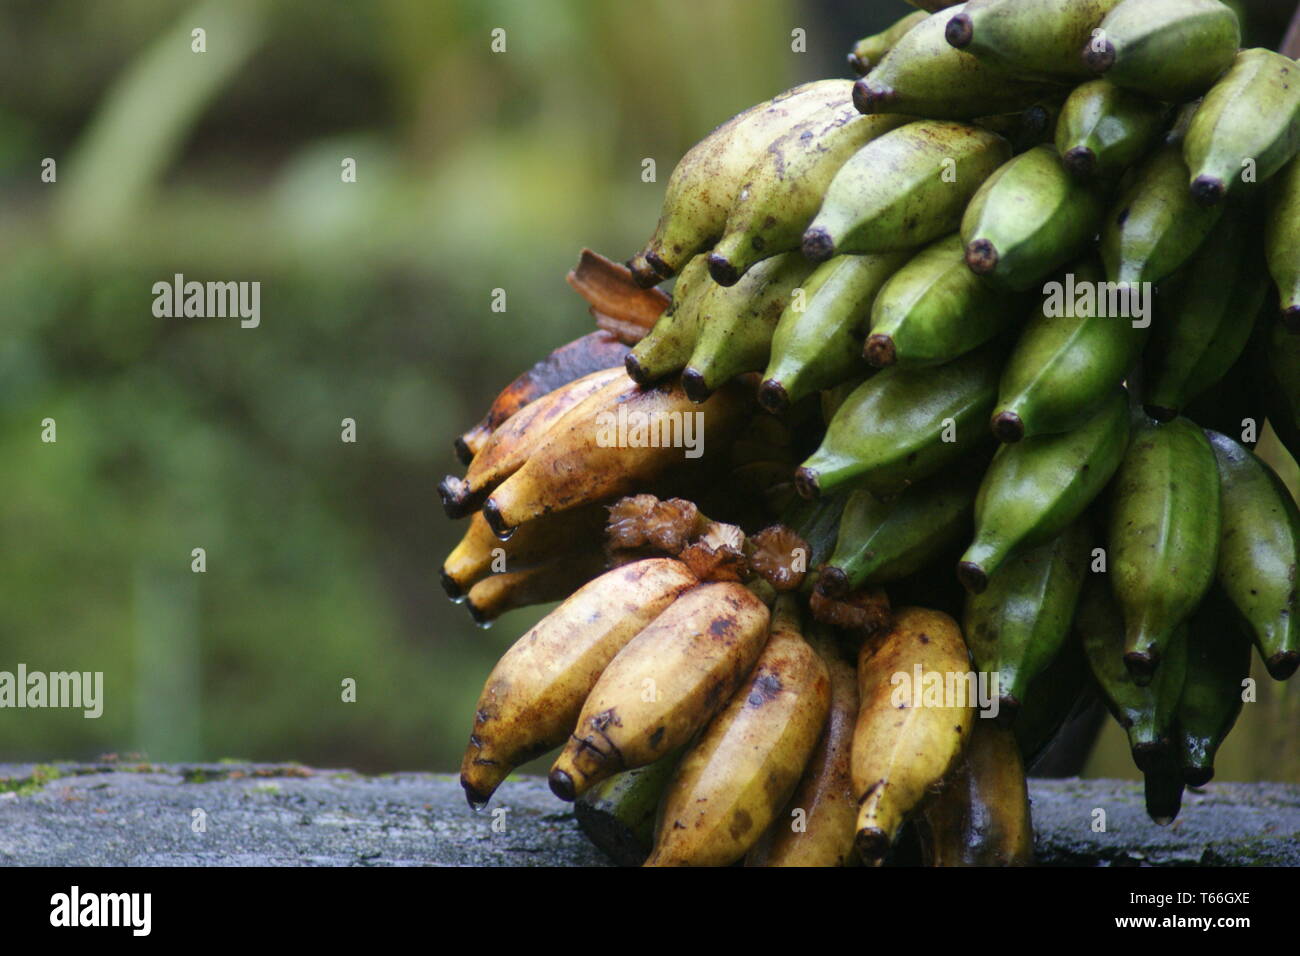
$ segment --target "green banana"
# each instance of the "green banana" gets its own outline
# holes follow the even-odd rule
[[[839,109],[815,115],[772,143],[749,170],[726,222],[725,233],[709,257],[709,269],[715,281],[724,286],[734,285],[754,263],[783,252],[799,250],[804,232],[820,207],[823,195],[833,178],[846,161],[869,142],[909,121],[909,117],[893,115],[867,117],[848,104]]]
[[[1300,513],[1289,491],[1269,465],[1227,436],[1210,431],[1207,435],[1217,463],[1222,503],[1222,529],[1216,574],[1218,584],[1249,627],[1253,639],[1271,676],[1281,681],[1290,677],[1300,664],[1300,601],[1297,597],[1295,575],[1300,563]]]
[[[1190,188],[1194,199],[1209,206],[1221,202],[1229,192],[1242,186],[1268,181],[1300,151],[1300,67],[1289,57],[1262,48],[1240,51],[1230,69],[1208,93],[1193,116],[1183,143],[1183,155],[1190,172]]]
[[[1078,55],[1095,30],[1120,0],[970,0],[961,11],[948,21],[945,32],[948,43],[974,56],[982,62],[1013,76],[1068,81],[1088,76],[1090,71]]]
[[[939,368],[916,370],[889,368],[869,378],[846,399],[831,420],[821,444],[796,473],[796,486],[803,496],[814,499],[856,479],[875,494],[890,495],[945,468],[979,443],[984,434],[983,421],[994,401],[1000,355],[997,341]]]
[[[1049,84],[1009,77],[1005,72],[949,44],[945,36],[949,19],[965,11],[966,5],[959,5],[950,11],[933,15],[909,30],[871,71],[856,82],[853,93],[855,105],[863,113],[905,113],[943,119],[965,119],[1023,109],[1031,105],[1051,88]]]
[[[1006,562],[989,580],[989,587],[978,595],[967,595],[962,625],[977,672],[998,674],[999,719],[1006,723],[1014,721],[1033,681],[1046,670],[1061,651],[1069,635],[1081,589],[1088,572],[1091,538],[1086,521],[1081,518],[1050,542]]]
[[[758,264],[737,284],[731,287],[717,286],[702,298],[698,306],[700,333],[681,380],[683,388],[692,402],[705,402],[718,388],[739,374],[760,370],[766,365],[775,328],[793,292],[814,267],[797,253],[784,253]]]
[[[838,256],[822,264],[802,283],[802,297],[796,292],[779,319],[771,342],[771,355],[758,396],[759,404],[776,415],[812,393],[838,384],[867,369],[862,357],[862,344],[874,300],[885,282],[908,260],[907,252]]]
[[[1125,390],[1116,388],[1088,421],[1075,430],[1057,435],[1044,435],[999,448],[983,480],[975,505],[976,535],[958,565],[958,577],[969,592],[979,593],[986,589],[989,578],[1015,553],[1046,543],[1065,530],[1106,486],[1122,459],[1128,439],[1129,411]]]
[[[1168,117],[1168,109],[1160,103],[1119,87],[1104,78],[1077,86],[1065,101],[1055,130],[1055,145],[1067,170],[1074,176],[1085,179],[1115,177],[1138,161],[1157,140]]]
[[[714,285],[709,275],[707,254],[701,254],[694,257],[677,277],[670,306],[659,318],[649,333],[635,345],[624,361],[626,372],[638,385],[647,386],[681,370],[689,360],[699,336],[699,302]]]
[[[1009,161],[981,186],[963,215],[960,234],[970,270],[1000,286],[1024,291],[1082,252],[1096,234],[1104,210],[1099,194],[1090,187],[1067,173],[1054,147],[1044,144]]]
[[[954,231],[961,221],[961,214],[980,184],[1011,156],[1011,147],[1003,138],[986,129],[954,122],[920,119],[869,142],[842,166],[830,183],[821,208],[803,236],[803,255],[817,263],[840,253],[893,251],[915,247]]]
[[[1168,142],[1140,165],[1102,225],[1100,249],[1109,279],[1132,284],[1161,281],[1173,273],[1193,255],[1222,215],[1223,206],[1203,207],[1195,202],[1186,187],[1188,173],[1179,142]]]
[[[1258,224],[1247,208],[1229,209],[1223,221],[1190,262],[1185,275],[1175,288],[1167,311],[1158,319],[1152,333],[1152,347],[1147,350],[1143,388],[1145,409],[1157,421],[1173,420],[1188,402],[1219,381],[1237,361],[1245,349],[1269,288],[1267,272],[1261,267]]]
[[[1205,92],[1232,63],[1240,42],[1240,26],[1234,12],[1217,0],[1124,0],[1105,17],[1096,33],[1087,42],[1082,52],[1085,65],[1118,85],[1169,102],[1184,102]]]
[[[751,165],[774,139],[820,110],[841,107],[849,97],[848,80],[822,80],[796,87],[745,111],[720,126],[690,150],[677,165],[668,182],[662,213],[650,241],[628,265],[639,285],[650,286],[677,273],[693,256],[709,247],[723,232],[727,217]]]
[[[1115,480],[1108,536],[1108,551],[1112,588],[1123,612],[1126,630],[1124,662],[1140,685],[1149,682],[1166,653],[1170,640],[1204,596],[1214,578],[1221,526],[1219,476],[1211,446],[1199,427],[1183,417],[1161,425],[1142,424],[1136,429]]]
[[[819,573],[818,590],[828,597],[840,597],[863,586],[888,583],[919,572],[967,535],[980,473],[959,473],[955,475],[941,474],[908,488],[892,499],[882,500],[865,489],[855,489],[849,496],[842,515],[834,551]]]
[[[928,18],[929,14],[921,9],[899,19],[884,31],[863,38],[856,43],[848,56],[849,66],[860,75],[866,75],[889,52],[907,32]]]
[[[1218,589],[1214,587],[1190,619],[1187,672],[1177,709],[1177,728],[1176,743],[1185,782],[1192,786],[1202,786],[1214,777],[1214,755],[1237,719],[1243,704],[1243,686],[1250,673],[1251,646],[1234,610]]]
[[[682,752],[678,751],[649,765],[622,772],[596,784],[575,800],[574,815],[580,828],[590,840],[620,866],[641,866],[652,850],[658,804],[671,779]]]
[[[863,353],[873,366],[919,367],[943,364],[985,343],[1007,329],[1019,318],[1017,305],[975,275],[965,265],[960,236],[954,233],[918,252],[885,283],[871,308],[871,330]]]
[[[1099,267],[1085,259],[1058,283],[1049,284],[1041,307],[1027,322],[1002,372],[998,403],[991,419],[992,430],[1000,441],[1010,443],[1040,435],[1069,431],[1083,424],[1120,384],[1143,350],[1150,319],[1127,320],[1116,313],[1122,311],[1122,299],[1111,294],[1117,290],[1103,281]]]
[[[1166,826],[1173,822],[1180,810],[1185,787],[1181,765],[1175,754],[1168,752],[1159,754],[1153,759],[1151,768],[1143,772],[1145,805],[1148,815],[1157,825]]]
[[[1156,767],[1161,757],[1172,752],[1174,720],[1185,677],[1187,662],[1186,628],[1179,627],[1169,645],[1169,654],[1150,685],[1139,685],[1124,664],[1125,629],[1122,614],[1104,574],[1091,576],[1084,586],[1076,615],[1076,624],[1089,665],[1110,711],[1127,734],[1134,761],[1143,772]]]
[[[1300,158],[1292,161],[1272,183],[1265,239],[1268,267],[1279,293],[1282,317],[1291,332],[1300,332]]]
[[[1249,357],[1250,347],[1248,343],[1246,357],[1238,361],[1226,375],[1188,404],[1184,414],[1204,428],[1230,435],[1248,447],[1254,448],[1258,443],[1266,418],[1264,407],[1255,394],[1255,383],[1250,380],[1254,372]],[[1256,322],[1256,333],[1264,323]]]

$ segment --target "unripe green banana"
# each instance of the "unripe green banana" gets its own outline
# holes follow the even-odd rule
[[[1269,270],[1278,289],[1283,320],[1291,331],[1300,333],[1300,158],[1292,161],[1272,183],[1266,233],[1266,251]]]
[[[1065,102],[1056,127],[1055,144],[1065,166],[1071,174],[1083,179],[1115,177],[1138,161],[1157,140],[1168,116],[1168,109],[1156,101],[1117,86],[1105,78],[1076,86]]]
[[[1146,351],[1146,373],[1143,380],[1144,404],[1148,414],[1160,422],[1174,419],[1187,403],[1220,380],[1237,361],[1245,349],[1269,288],[1268,276],[1261,264],[1258,222],[1249,209],[1237,208],[1227,211],[1223,221],[1193,259],[1170,295],[1162,297],[1168,304],[1154,326],[1151,348]]]
[[[988,589],[978,595],[967,595],[962,626],[977,672],[998,674],[999,719],[1008,724],[1014,720],[1036,677],[1045,672],[1061,651],[1070,632],[1081,589],[1088,572],[1091,537],[1086,521],[1080,518],[1055,539],[1008,561],[990,577]]]
[[[688,397],[695,403],[705,402],[714,391],[738,374],[761,370],[767,363],[775,327],[793,292],[814,267],[795,251],[762,261],[732,287],[716,286],[702,298],[698,306],[700,333],[688,365],[682,374],[682,385]]]
[[[818,574],[818,590],[830,597],[840,597],[865,585],[894,582],[922,570],[968,535],[975,494],[978,487],[979,471],[939,475],[908,488],[894,498],[882,500],[865,489],[855,489],[849,496],[842,515],[834,552]]]
[[[1217,588],[1213,588],[1190,619],[1187,673],[1177,709],[1177,748],[1186,784],[1200,787],[1214,777],[1214,757],[1239,715],[1243,704],[1243,687],[1250,674],[1251,646],[1235,612]]]
[[[962,12],[953,16],[946,25],[945,36],[951,45],[974,56],[983,63],[1014,76],[1069,81],[1091,74],[1078,54],[1095,30],[1120,0],[969,0]]]
[[[1267,415],[1264,404],[1256,393],[1258,383],[1251,381],[1255,372],[1248,354],[1236,363],[1225,376],[1189,403],[1184,413],[1186,417],[1208,429],[1229,435],[1247,447],[1254,448],[1258,443]],[[1259,330],[1270,321],[1266,319],[1255,323],[1256,333],[1251,337],[1257,340]],[[1248,343],[1247,352],[1252,348]]]
[[[1125,621],[1126,635],[1124,662],[1139,684],[1148,684],[1165,656],[1174,634],[1199,603],[1214,579],[1220,536],[1220,483],[1214,453],[1200,427],[1183,417],[1162,425],[1140,425],[1133,435],[1113,487],[1108,542],[1109,575]]]
[[[1023,304],[1006,297],[966,268],[961,237],[955,233],[930,245],[907,261],[884,285],[871,308],[871,330],[863,353],[873,366],[921,367],[943,364],[979,346],[1006,330],[1021,318]]]
[[[1227,436],[1209,431],[1208,438],[1215,455],[1221,485],[1222,527],[1216,576],[1219,586],[1250,628],[1251,635],[1271,676],[1281,681],[1290,677],[1300,664],[1300,602],[1297,598],[1295,575],[1300,563],[1300,513],[1289,491],[1269,465]]]
[[[1222,215],[1223,206],[1202,207],[1193,200],[1186,186],[1188,174],[1179,142],[1167,143],[1139,166],[1112,209],[1106,216],[1101,231],[1101,252],[1108,276],[1112,281],[1132,284],[1162,281],[1190,259]]]
[[[1103,281],[1101,271],[1090,259],[1080,262],[1059,282],[1050,286],[1038,310],[1030,317],[1003,371],[999,389],[999,400],[990,422],[994,433],[1001,441],[1009,443],[1036,436],[1069,431],[1082,425],[1109,398],[1139,357],[1146,339],[1150,319],[1130,319],[1119,315],[1122,298],[1111,294],[1117,290]]]
[[[916,247],[953,231],[960,224],[962,212],[982,182],[1011,156],[1011,147],[1003,138],[988,130],[955,122],[923,120],[908,124],[868,143],[843,165],[828,187],[821,209],[805,233],[802,245],[805,256],[818,263],[840,253],[894,251]]]
[[[1067,173],[1053,146],[1043,145],[1014,158],[985,181],[964,213],[960,230],[968,267],[974,272],[1007,289],[1026,290],[1081,253],[1097,233],[1103,210],[1101,198],[1092,188]]]
[[[1172,750],[1156,755],[1149,770],[1144,771],[1144,798],[1148,815],[1158,826],[1168,826],[1173,822],[1180,810],[1185,786],[1180,762],[1176,754]]]
[[[758,397],[761,406],[776,415],[816,391],[832,387],[868,370],[862,356],[862,345],[874,301],[883,284],[909,259],[906,251],[873,255],[849,255],[836,257],[822,264],[802,283],[803,296],[796,292],[777,323],[771,345],[771,356]]]
[[[884,31],[863,38],[856,43],[848,56],[849,66],[860,75],[864,75],[871,71],[907,32],[928,18],[929,14],[925,11],[918,10],[899,19]]]
[[[818,211],[827,187],[844,163],[870,141],[908,122],[911,118],[897,115],[864,117],[848,104],[836,110],[814,115],[771,144],[749,170],[727,220],[725,233],[709,257],[710,271],[716,283],[733,286],[754,263],[786,251],[799,250],[804,232]]]
[[[1076,614],[1076,624],[1089,665],[1110,711],[1127,734],[1134,761],[1144,772],[1159,765],[1160,759],[1172,751],[1173,723],[1186,672],[1187,652],[1186,628],[1179,628],[1168,648],[1168,656],[1150,685],[1139,685],[1124,664],[1125,629],[1122,615],[1108,582],[1109,574],[1096,574],[1085,583]]]
[[[1232,190],[1269,180],[1295,156],[1300,146],[1300,68],[1292,58],[1264,49],[1240,51],[1230,69],[1209,92],[1193,116],[1183,143],[1183,155],[1190,172],[1190,188],[1194,199],[1207,206],[1220,202]]]
[[[677,751],[649,765],[622,772],[600,782],[584,793],[575,801],[574,815],[583,833],[619,866],[641,866],[652,849],[658,805],[671,780],[681,754]]]
[[[1128,440],[1129,410],[1125,390],[1117,388],[1087,422],[1075,430],[1057,435],[1044,435],[999,448],[983,480],[976,502],[974,539],[958,566],[958,576],[967,590],[978,594],[987,588],[988,580],[1012,555],[1048,542],[1066,529],[1102,491],[1118,467]]]
[[[982,424],[995,399],[1001,345],[995,341],[947,365],[932,369],[912,370],[889,368],[867,379],[843,403],[832,419],[820,446],[796,473],[796,484],[801,494],[811,499],[830,492],[852,480],[860,479],[863,486],[880,495],[890,495],[939,471],[979,445],[986,433]]]
[[[751,165],[771,142],[819,110],[841,107],[849,97],[849,82],[844,80],[823,80],[799,86],[737,115],[714,130],[685,155],[671,174],[660,219],[648,244],[629,264],[638,283],[647,287],[676,274],[694,256],[704,250],[722,235],[727,217]]]
[[[1022,109],[1031,105],[1051,87],[1045,83],[1008,77],[1005,72],[948,44],[945,34],[949,19],[965,10],[962,4],[949,11],[933,15],[907,32],[873,69],[854,85],[853,99],[862,113],[904,113],[942,119],[965,119]]]
[[[649,333],[634,346],[624,362],[627,373],[638,385],[647,386],[681,370],[689,360],[699,336],[699,302],[714,285],[709,275],[707,254],[701,254],[694,257],[681,272],[676,281],[670,306],[659,318]]]
[[[1204,93],[1231,64],[1240,43],[1240,27],[1235,13],[1217,0],[1124,0],[1106,16],[1081,53],[1087,66],[1118,85],[1170,102],[1182,102]]]

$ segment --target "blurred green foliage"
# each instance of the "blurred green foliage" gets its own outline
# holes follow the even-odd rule
[[[457,766],[475,699],[492,662],[543,610],[514,612],[483,633],[441,595],[435,571],[463,528],[444,519],[434,489],[441,474],[458,470],[450,440],[479,416],[500,386],[553,346],[590,330],[591,318],[563,281],[583,245],[622,259],[648,236],[672,165],[708,129],[745,107],[803,80],[843,73],[850,43],[909,11],[899,0],[372,0],[213,0],[187,5],[168,0],[0,0],[0,461],[0,669],[104,671],[107,701],[98,721],[71,711],[0,710],[0,761],[75,758],[143,750],[153,760],[286,759],[371,770]],[[243,330],[234,319],[155,319],[151,287],[178,272],[190,279],[262,282],[262,326]],[[339,441],[343,418],[356,419],[357,444]],[[341,182],[342,158],[357,160],[357,183]],[[493,289],[506,289],[508,312],[489,311]],[[190,51],[193,28],[206,29],[207,53]],[[43,419],[57,421],[57,444],[41,443]],[[191,573],[191,551],[206,549],[207,572]],[[40,181],[44,158],[57,160],[57,183]],[[791,52],[792,29],[806,30],[807,53]],[[642,159],[656,160],[658,183],[642,182]],[[491,30],[506,30],[506,53],[491,52]],[[357,703],[341,702],[344,679],[356,680]]]

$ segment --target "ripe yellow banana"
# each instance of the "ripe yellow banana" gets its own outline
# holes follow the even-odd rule
[[[928,800],[922,808],[920,832],[926,866],[1031,866],[1034,846],[1027,785],[1018,743],[1012,730],[999,727],[993,720],[975,720],[968,746],[940,792]]]
[[[477,625],[485,627],[507,611],[563,599],[579,587],[605,571],[607,566],[603,552],[589,548],[575,553],[560,555],[555,559],[527,568],[488,575],[473,585],[466,596],[465,606]]]
[[[830,682],[830,706],[824,729],[795,794],[747,856],[746,866],[815,867],[847,865],[853,857],[857,812],[850,767],[853,735],[858,709],[857,679],[853,666],[841,655],[828,628],[814,627],[809,640],[827,666]]]
[[[864,643],[858,661],[859,712],[853,740],[852,777],[859,804],[856,846],[865,864],[881,865],[906,819],[933,786],[946,776],[963,750],[975,716],[973,701],[946,699],[945,688],[962,689],[970,669],[967,650],[956,622],[945,613],[910,606],[896,611],[890,630]]]
[[[665,795],[654,848],[646,866],[725,866],[743,857],[777,815],[797,785],[825,724],[831,693],[827,666],[802,636],[798,603],[791,594],[778,598],[766,646],[749,676],[684,756]]]
[[[726,457],[715,446],[725,446],[744,422],[753,400],[752,390],[737,382],[723,386],[701,404],[693,404],[677,382],[641,390],[620,368],[616,382],[570,410],[522,466],[493,492],[482,508],[496,535],[505,538],[518,526],[537,517],[643,489],[648,482],[686,464],[708,464]]]
[[[626,374],[620,366],[596,371],[557,389],[520,409],[493,432],[471,463],[464,479],[448,475],[438,488],[448,517],[461,518],[476,509],[490,491],[520,468],[543,442],[543,438],[567,413],[607,387],[626,380]]]
[[[607,666],[582,707],[575,729],[548,776],[551,788],[559,798],[570,801],[601,780],[623,770],[643,766],[684,745],[725,704],[753,666],[768,638],[769,610],[749,589],[735,582],[705,583],[681,596],[630,641]]]
[[[584,700],[609,662],[638,633],[698,581],[682,563],[668,558],[652,558],[617,568],[583,586],[522,637],[504,655],[488,677],[476,709],[473,728],[462,766],[461,783],[472,806],[484,803],[513,768],[563,743],[575,724]]]

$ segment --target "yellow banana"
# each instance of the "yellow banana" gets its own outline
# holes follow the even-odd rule
[[[623,770],[643,766],[682,746],[726,703],[752,667],[768,637],[769,609],[747,588],[736,582],[705,583],[682,595],[629,642],[602,673],[583,706],[573,734],[551,769],[549,780],[553,793],[569,802],[601,780]]]
[[[582,704],[607,664],[640,631],[698,581],[683,564],[672,559],[654,558],[618,567],[580,588],[511,647],[490,673],[476,707],[474,725],[462,766],[461,783],[472,806],[484,803],[513,768],[563,743],[576,723]]]
[[[853,740],[852,777],[859,804],[856,847],[864,862],[880,866],[907,818],[931,788],[944,778],[961,754],[976,714],[964,679],[970,672],[967,650],[956,622],[945,613],[909,606],[895,612],[891,629],[863,645],[858,661],[859,712]],[[946,699],[945,689],[958,691],[961,699]]]
[[[471,463],[463,479],[449,475],[438,487],[448,517],[461,518],[476,509],[490,491],[520,468],[542,443],[545,436],[566,414],[609,386],[627,380],[623,368],[617,367],[593,372],[553,391],[520,409],[493,432]]]
[[[522,569],[490,574],[477,582],[469,590],[464,604],[477,625],[485,627],[501,615],[511,610],[563,599],[579,587],[605,571],[607,566],[603,552],[592,547],[574,554],[560,555],[556,559]]]
[[[802,636],[797,599],[788,594],[777,600],[768,641],[750,675],[684,756],[665,795],[654,848],[646,866],[725,866],[741,858],[764,832],[794,790],[823,729],[830,701],[830,681],[825,663]]]
[[[748,853],[745,865],[790,867],[847,865],[853,857],[857,809],[850,768],[853,734],[858,712],[857,678],[853,666],[841,656],[829,629],[815,628],[810,641],[827,667],[830,681],[830,705],[825,727],[796,792],[760,840]]]

